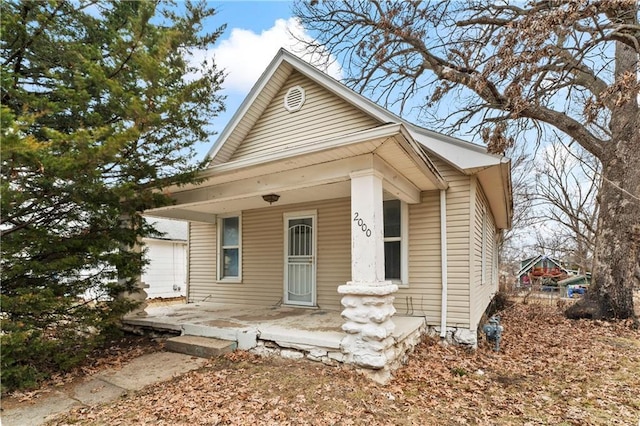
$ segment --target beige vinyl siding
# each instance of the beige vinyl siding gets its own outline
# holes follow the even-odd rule
[[[430,325],[440,325],[442,278],[441,272],[440,205],[440,191],[427,191],[422,194],[422,203],[409,206],[409,288],[401,288],[396,295],[395,306],[398,314],[425,315]],[[468,326],[470,306],[469,290],[470,270],[469,264],[470,192],[470,178],[439,159],[434,157],[433,162],[450,185],[446,192],[447,204],[447,231],[448,293],[447,318],[449,326]]]
[[[473,271],[473,279],[471,287],[471,296],[473,301],[471,312],[471,328],[476,328],[493,295],[497,290],[497,265],[496,258],[498,254],[495,249],[496,230],[495,221],[481,186],[477,184],[475,201],[473,247],[474,254]],[[483,220],[487,220],[484,228],[486,233],[486,244],[484,280],[482,278],[482,264]]]
[[[283,214],[315,210],[317,214],[316,230],[317,234],[317,305],[324,309],[341,310],[340,296],[337,292],[337,287],[347,282],[351,276],[350,235],[350,198],[344,198],[303,204],[280,206],[274,205],[268,208],[242,211],[242,283],[217,283],[215,279],[215,265],[211,269],[212,273],[196,275],[190,281],[190,302],[205,300],[218,303],[241,304],[265,306],[275,305],[282,301],[284,288],[284,223]],[[189,259],[199,259],[199,263],[189,263],[199,269],[208,258],[213,266],[215,263],[215,225],[198,225],[193,229],[192,237],[197,243],[193,244]],[[203,244],[208,238],[212,239],[212,245]]]
[[[322,308],[342,311],[341,298],[337,291],[337,287],[351,280],[351,205],[350,198],[318,203],[318,230],[317,239],[318,249],[317,272],[318,305]]]
[[[215,283],[215,224],[191,224],[189,302],[207,300],[212,302],[263,305],[274,305],[282,301],[284,282],[284,231],[283,214],[312,210],[317,211],[317,303],[323,309],[342,310],[337,288],[351,279],[350,226],[350,198],[343,198],[302,204],[270,207],[242,212],[242,279],[242,283]],[[400,288],[396,294],[395,305],[398,315],[425,315],[430,325],[439,325],[441,292],[440,251],[440,191],[424,191],[421,204],[409,205],[409,286]],[[470,201],[472,192],[471,179],[437,158],[433,160],[450,185],[447,192],[448,286],[448,326],[469,327],[471,308],[469,289],[472,269],[468,263],[475,257],[470,252],[470,229],[476,218],[469,218],[473,205]]]
[[[187,290],[188,302],[198,302],[212,297],[210,284],[216,281],[216,224],[191,222],[189,226],[188,261],[188,286]]]
[[[358,131],[372,128],[380,124],[372,118],[305,77],[294,70],[281,89],[271,101],[269,105],[231,157],[231,161],[243,159],[258,155],[264,155],[282,151],[300,144],[323,140],[353,133]],[[288,89],[297,85],[304,87],[306,100],[301,110],[291,113],[284,108],[283,100]]]
[[[261,114],[269,104],[268,100],[273,98],[277,92],[277,87],[281,86],[285,82],[289,75],[291,70],[291,66],[285,63],[271,76],[269,84],[265,85],[260,93],[254,100],[242,119],[236,125],[232,134],[220,148],[220,150],[212,160],[211,164],[212,166],[228,162],[236,148],[241,142],[244,136],[249,133],[254,123],[259,119]]]

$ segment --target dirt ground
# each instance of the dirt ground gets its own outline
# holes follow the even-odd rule
[[[407,364],[395,373],[395,378],[387,385],[378,385],[349,368],[275,358],[260,358],[245,352],[236,352],[224,358],[211,360],[206,367],[125,397],[112,404],[89,408],[80,408],[50,423],[55,425],[78,424],[130,425],[135,424],[171,425],[229,424],[280,425],[295,424],[414,425],[503,424],[526,425],[637,425],[640,420],[640,332],[631,328],[631,322],[568,321],[556,306],[519,303],[500,313],[505,330],[500,352],[494,352],[488,344],[481,344],[477,351],[471,352],[428,339],[418,346]]]

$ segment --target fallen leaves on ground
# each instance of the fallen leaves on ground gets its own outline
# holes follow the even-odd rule
[[[46,381],[37,389],[30,391],[15,391],[2,400],[3,409],[14,408],[16,404],[34,400],[50,393],[57,388],[65,386],[83,377],[95,374],[108,368],[118,368],[129,361],[142,355],[160,350],[163,345],[158,341],[143,336],[129,335],[118,338],[115,338],[101,347],[95,349],[87,356],[85,361],[66,373],[61,373],[53,376]]]
[[[518,304],[501,313],[505,331],[500,352],[495,353],[489,345],[482,343],[477,351],[468,351],[460,347],[443,345],[433,339],[427,339],[418,346],[405,366],[395,372],[395,378],[385,386],[377,384],[348,367],[331,367],[318,363],[271,358],[260,358],[245,352],[237,352],[227,357],[213,360],[206,367],[154,386],[104,406],[78,408],[50,424],[169,425],[233,424],[238,425],[390,425],[504,424],[533,425],[561,424],[566,425],[636,425],[640,418],[640,333],[632,329],[630,322],[571,321],[564,318],[557,307]]]

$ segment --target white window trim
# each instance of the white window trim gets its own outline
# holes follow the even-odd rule
[[[400,287],[405,288],[409,286],[408,272],[409,268],[408,253],[409,241],[409,213],[408,204],[400,199],[401,213],[401,233],[400,237],[383,237],[384,242],[401,241],[401,254],[400,252],[401,260],[401,275],[400,280],[394,279],[388,280]]]
[[[499,271],[498,252],[498,248],[499,244],[498,237],[494,228],[493,248],[492,265],[492,284],[497,290],[499,282]]]
[[[409,258],[408,254],[409,240],[409,207],[407,203],[401,200],[401,238],[402,236],[401,245],[401,281],[398,285],[405,287],[409,286],[408,269],[409,271]]]
[[[217,239],[216,243],[217,259],[216,278],[219,283],[242,283],[242,213],[233,213],[231,214],[219,215],[217,218],[217,226],[216,231]],[[238,277],[223,277],[223,263],[222,228],[223,219],[229,218],[232,217],[238,217]]]
[[[482,207],[482,230],[481,253],[481,285],[486,284],[487,245],[487,213],[486,208]]]

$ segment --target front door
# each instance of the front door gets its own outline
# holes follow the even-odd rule
[[[286,304],[309,306],[316,306],[316,270],[315,266],[316,252],[316,232],[315,227],[316,217],[315,213],[301,213],[299,214],[286,214],[284,218],[285,232],[285,256],[284,275],[285,279],[284,300]]]

